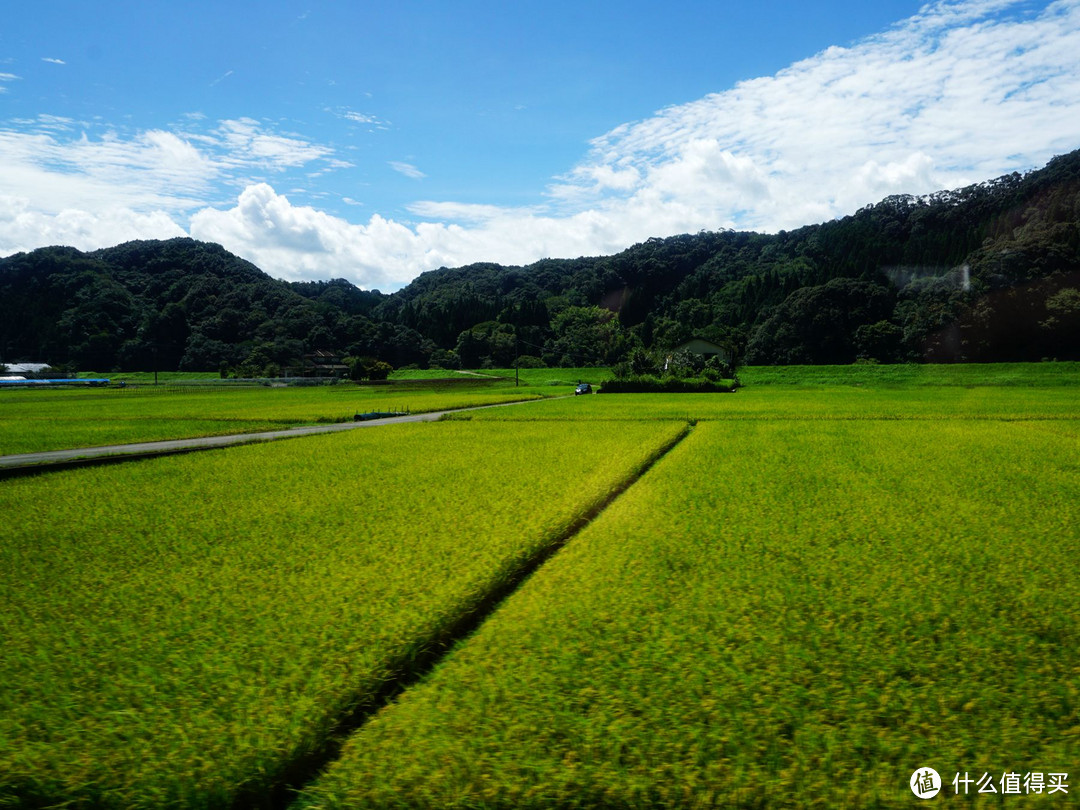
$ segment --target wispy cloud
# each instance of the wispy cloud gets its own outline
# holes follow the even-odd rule
[[[386,129],[390,126],[390,122],[381,119],[377,116],[373,114],[356,111],[348,108],[326,109],[326,111],[337,117],[355,124],[366,125],[374,129]]]
[[[409,163],[397,161],[390,161],[388,164],[393,170],[407,177],[414,179],[421,179],[427,176],[421,171],[415,166]]]
[[[60,65],[64,65],[67,63],[63,60],[58,58],[50,57],[43,57],[41,61],[53,64]]]
[[[209,86],[214,87],[226,79],[234,75],[234,71],[230,69],[223,74],[217,78],[211,81]]]
[[[157,209],[176,211],[190,210],[202,204],[216,174],[213,163],[188,142],[174,134],[156,130],[142,133],[130,140],[109,132],[93,140],[82,134],[77,138],[48,126],[35,134],[0,130],[0,162],[5,166],[0,191],[13,197],[33,200],[35,208],[46,215],[73,209],[92,211],[123,207],[138,211]]]
[[[341,112],[341,117],[354,122],[367,124],[378,123],[378,119],[374,116],[353,111],[347,111],[342,113]]]
[[[8,92],[8,88],[5,87],[3,83],[15,81],[21,78],[15,74],[0,72],[0,94]]]
[[[219,127],[204,141],[216,147],[220,153],[219,160],[224,164],[235,168],[246,167],[257,167],[278,171],[306,165],[321,158],[328,157],[333,154],[333,150],[289,133],[281,134],[270,132],[258,121],[248,118],[221,121]]]

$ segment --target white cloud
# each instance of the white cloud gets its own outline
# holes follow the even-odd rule
[[[0,195],[0,256],[51,245],[71,246],[84,250],[92,250],[136,239],[164,239],[185,235],[185,231],[164,211],[137,213],[122,207],[109,208],[93,213],[78,209],[65,209],[52,214],[33,209],[27,199]]]
[[[566,217],[543,216],[535,210],[441,203],[417,203],[416,211],[470,220],[470,227],[439,222],[423,222],[410,227],[374,214],[365,225],[354,224],[307,206],[296,206],[266,183],[246,187],[231,210],[203,209],[191,218],[190,233],[194,238],[217,242],[275,276],[289,279],[345,277],[366,288],[395,289],[427,270],[482,260],[521,265],[545,256],[614,253],[637,229],[669,224],[642,220],[653,215],[648,211],[619,212],[618,217],[594,209]]]
[[[48,57],[43,57],[42,61],[58,65],[64,65],[67,63],[63,60],[58,58]]]
[[[512,209],[500,206],[480,204],[428,201],[419,201],[408,206],[410,212],[427,219],[443,219],[457,222],[488,223],[500,219],[504,220],[512,217],[529,216],[541,213],[540,209]]]
[[[340,118],[357,124],[370,125],[378,129],[386,129],[390,122],[379,119],[377,116],[371,114],[358,112],[347,108],[339,108],[336,110],[328,109],[325,111],[330,112]]]
[[[190,233],[194,238],[220,243],[230,250],[250,260],[273,275],[288,279],[348,277],[367,287],[398,287],[415,275],[414,267],[423,263],[424,245],[409,228],[376,215],[365,225],[355,225],[307,206],[293,206],[286,197],[278,194],[266,183],[248,186],[240,195],[234,208],[224,211],[208,208],[198,212],[191,218]]]
[[[374,116],[351,111],[346,111],[341,113],[341,117],[354,122],[359,123],[369,124],[378,122],[378,119]]]
[[[217,196],[224,185],[249,186],[251,174],[262,172],[281,173],[316,162],[338,169],[352,165],[332,157],[332,150],[292,135],[276,133],[252,119],[226,120],[200,132],[146,131],[126,135],[113,130],[95,131],[91,124],[44,114],[35,119],[14,120],[0,126],[0,250],[0,255],[52,244],[67,244],[83,249],[95,249],[136,238],[165,238],[184,234],[187,217]],[[201,115],[186,116],[191,127],[200,123]],[[318,238],[307,243],[317,250]]]
[[[47,121],[41,131],[34,133],[0,130],[0,163],[5,167],[0,182],[0,193],[33,200],[35,208],[46,215],[74,209],[97,211],[128,207],[137,210],[181,210],[195,208],[208,190],[215,171],[211,162],[189,143],[172,133],[156,130],[141,133],[133,140],[124,140],[111,131],[92,141],[84,132],[77,137],[60,138],[56,129],[69,126],[61,122]]]
[[[45,114],[41,114],[36,119],[22,120],[15,122],[21,124],[28,125],[40,132],[48,132],[71,131],[75,128],[78,123],[73,119],[67,117]]]
[[[395,171],[407,177],[414,179],[421,179],[427,176],[421,171],[415,166],[405,162],[395,161],[391,161],[387,164]]]
[[[297,137],[267,133],[258,121],[248,118],[222,121],[208,141],[218,147],[222,152],[220,160],[227,165],[234,167],[257,167],[279,171],[304,165],[333,154],[332,150]]]
[[[35,208],[48,215],[65,210],[101,211],[128,207],[135,212],[162,210],[178,216],[204,206],[223,184],[248,185],[252,175],[264,172],[282,173],[316,162],[335,170],[353,165],[335,158],[331,149],[295,136],[273,132],[253,119],[225,120],[206,132],[151,130],[126,135],[110,129],[91,136],[92,126],[66,118],[42,115],[36,119],[15,121],[0,129],[0,194],[32,200]],[[187,118],[191,126],[200,123],[197,116]]]

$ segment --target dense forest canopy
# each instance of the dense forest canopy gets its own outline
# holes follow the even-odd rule
[[[1041,170],[922,197],[892,196],[842,219],[772,235],[722,231],[649,240],[613,256],[541,261],[521,268],[485,263],[424,273],[395,294],[361,290],[345,280],[288,283],[274,279],[219,246],[186,239],[133,242],[87,254],[68,247],[45,248],[0,259],[0,362],[41,361],[85,370],[218,370],[249,375],[274,374],[316,351],[380,360],[393,366],[505,367],[514,365],[610,365],[627,359],[635,349],[666,349],[697,336],[725,345],[751,364],[848,363],[863,358],[885,362],[1080,359],[1080,157],[1080,150],[1054,159]]]

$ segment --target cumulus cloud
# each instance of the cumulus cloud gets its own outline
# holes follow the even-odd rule
[[[294,280],[309,278],[324,279],[336,276],[350,277],[368,288],[396,288],[416,274],[414,268],[428,263],[425,254],[431,250],[411,229],[376,215],[365,225],[356,225],[307,206],[293,206],[285,196],[277,194],[269,184],[261,183],[247,187],[240,195],[236,206],[225,211],[209,208],[199,211],[191,218],[190,233],[195,238],[219,243],[278,277]]]
[[[376,214],[365,224],[354,224],[311,207],[295,205],[266,183],[251,185],[240,194],[236,206],[228,210],[205,208],[191,218],[190,233],[195,238],[219,243],[277,277],[293,280],[345,277],[366,288],[397,289],[425,270],[483,260],[513,265],[527,263],[546,256],[600,254],[618,251],[634,231],[659,225],[648,211],[620,211],[617,215],[594,209],[567,216],[545,216],[535,209],[441,203],[420,203],[413,207],[418,211],[468,220],[469,226],[439,222],[421,222],[410,227]]]
[[[78,209],[68,209],[49,214],[33,208],[27,199],[0,195],[0,255],[8,255],[50,245],[72,246],[82,250],[92,250],[136,239],[164,239],[186,235],[185,230],[164,211],[137,213],[128,208],[118,207],[107,208],[93,213]]]

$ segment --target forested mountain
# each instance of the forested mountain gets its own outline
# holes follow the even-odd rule
[[[751,363],[845,363],[860,357],[899,361],[1080,359],[1080,151],[1053,159],[1044,169],[923,197],[893,196],[839,220],[772,235],[725,231],[650,240],[613,256],[541,261],[523,268],[484,264],[426,272],[394,295],[363,291],[344,280],[290,283],[277,281],[220,247],[187,239],[130,243],[86,254],[70,248],[48,248],[0,259],[0,361],[39,360],[87,369],[165,369],[271,371],[315,350],[380,358],[392,365],[511,366],[519,353],[531,364],[566,365],[614,364],[637,348],[669,348],[695,335],[733,346]]]

